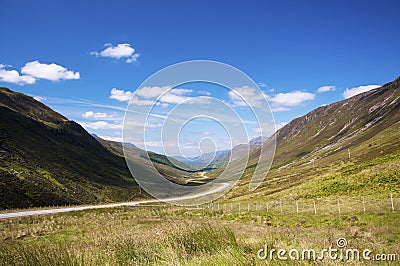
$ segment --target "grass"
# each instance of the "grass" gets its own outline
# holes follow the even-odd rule
[[[359,199],[363,196],[380,197],[384,194],[386,198],[391,193],[400,194],[400,152],[394,152],[368,160],[359,160],[358,158],[343,160],[343,159],[327,164],[320,163],[312,164],[313,163],[306,164],[302,160],[295,165],[280,169],[275,168],[270,170],[266,176],[264,181],[258,189],[249,194],[248,186],[253,169],[250,169],[244,173],[244,177],[239,181],[237,185],[221,199],[225,202],[237,202],[274,201],[284,199],[334,199],[346,197],[350,198],[355,197]]]
[[[352,248],[369,248],[375,253],[395,253],[400,255],[400,212],[372,213],[362,213],[354,215],[269,214],[265,212],[239,212],[216,211],[205,209],[190,209],[169,206],[165,207],[149,207],[121,208],[83,211],[61,214],[0,220],[0,265],[265,265],[265,261],[257,259],[257,251],[266,245],[270,248],[299,249],[313,248],[320,251],[324,248],[335,247],[336,240],[340,237],[345,237]],[[288,262],[293,265],[314,263],[310,261],[298,262]],[[324,260],[325,265],[335,265],[341,263]],[[271,261],[278,265],[280,261]]]

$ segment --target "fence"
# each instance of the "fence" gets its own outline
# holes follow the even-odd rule
[[[349,197],[344,196],[335,198],[305,199],[286,199],[266,201],[249,202],[245,201],[220,203],[211,203],[206,205],[205,207],[211,210],[217,211],[240,212],[264,212],[277,214],[278,213],[318,214],[324,215],[335,214],[347,214],[367,212],[381,212],[398,211],[400,208],[400,198],[395,197],[392,193],[388,195]]]

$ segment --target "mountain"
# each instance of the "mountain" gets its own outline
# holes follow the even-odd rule
[[[230,152],[229,150],[220,150],[220,151],[205,153],[200,156],[191,158],[187,158],[182,156],[172,156],[172,158],[186,164],[191,165],[198,169],[205,168],[213,168],[215,163],[216,163],[222,160],[227,156],[229,156]]]
[[[257,147],[262,144],[255,144],[250,142],[247,144],[240,144],[235,146],[232,150],[227,153],[225,157],[219,159],[221,160],[218,161],[214,163],[220,166],[226,165],[225,164],[228,162],[229,158],[231,161],[235,161],[240,159],[244,156],[248,155],[249,154]]]
[[[192,167],[173,158],[167,157],[167,156],[148,151],[143,150],[130,143],[125,143],[124,147],[123,147],[122,143],[118,142],[110,141],[99,138],[96,139],[107,149],[116,155],[124,158],[124,148],[127,156],[131,159],[143,165],[149,163],[147,158],[149,158],[153,164],[153,165],[161,174],[174,183],[185,184],[187,183],[185,179],[191,178],[190,179],[194,178],[194,174],[190,170]],[[189,169],[189,171],[185,170]]]
[[[112,153],[105,148],[78,124],[68,119],[41,103],[26,95],[12,91],[6,88],[0,88],[0,209],[40,206],[74,204],[128,200],[138,196],[139,188],[130,174],[123,158]]]
[[[149,197],[143,194],[130,173],[126,164],[121,143],[103,140],[86,132],[79,124],[66,118],[35,99],[24,94],[12,91],[6,88],[0,88],[0,209],[15,208],[23,208],[39,206],[125,201],[140,197]],[[173,182],[185,184],[193,174],[182,170],[176,166],[177,162],[163,155],[149,152],[149,156],[155,167],[163,174]],[[129,157],[134,159],[138,164],[154,167],[147,159],[146,152],[131,144],[125,144]]]
[[[381,87],[352,97],[348,99],[324,106],[318,108],[299,118],[295,119],[276,132],[276,141],[277,145],[274,160],[274,165],[284,166],[299,160],[310,158],[317,160],[338,152],[349,149],[353,149],[363,143],[377,137],[387,129],[392,127],[400,121],[400,78]],[[357,157],[372,158],[377,153],[381,151],[388,152],[396,151],[399,145],[398,141],[383,143],[384,146],[370,146],[368,151],[352,155]],[[254,152],[253,158],[257,156],[257,151]]]
[[[259,137],[256,137],[250,140],[249,143],[251,145],[253,145],[257,146],[262,145],[262,143],[268,139],[267,137],[257,136]]]
[[[263,145],[267,148],[274,144],[271,139],[276,138],[276,150],[272,166],[264,181],[256,191],[261,195],[274,195],[278,196],[293,195],[300,192],[297,197],[312,197],[312,195],[323,195],[331,193],[341,193],[338,187],[350,189],[347,194],[360,193],[363,186],[368,190],[381,191],[384,187],[399,191],[400,185],[400,174],[398,170],[400,166],[400,78],[397,79],[378,88],[335,103],[320,107],[301,117],[295,119],[277,131],[274,136],[266,140]],[[245,191],[248,191],[248,184],[259,158],[261,147],[257,147],[251,153],[247,168],[239,187],[234,188],[227,197],[240,194],[245,197]],[[382,175],[388,175],[387,182],[382,184],[373,180]],[[305,188],[301,193],[300,188]],[[381,165],[381,169],[375,165]],[[354,191],[350,188],[354,187]]]
[[[203,168],[210,170],[210,169],[214,169],[222,167],[226,165],[229,159],[235,161],[241,158],[246,154],[248,154],[254,149],[258,146],[262,144],[261,136],[251,140],[248,144],[239,144],[235,146],[232,150],[221,150],[214,152],[205,153],[198,157],[192,158],[188,158],[180,156],[173,156],[172,158],[189,165],[192,165],[198,169]]]

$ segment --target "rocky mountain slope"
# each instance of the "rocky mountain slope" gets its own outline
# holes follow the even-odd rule
[[[400,78],[378,88],[335,103],[320,107],[299,118],[293,120],[275,133],[276,143],[276,150],[272,166],[264,181],[251,197],[285,197],[291,195],[295,197],[313,197],[318,194],[326,196],[342,193],[346,195],[365,193],[381,193],[388,190],[392,192],[400,190]],[[248,198],[248,185],[258,161],[261,147],[257,147],[251,152],[249,162],[244,177],[234,189],[226,197]],[[271,138],[264,142],[265,148],[271,145]]]
[[[400,77],[392,82],[388,83],[381,87],[355,96],[348,99],[324,106],[318,108],[301,117],[295,119],[276,132],[276,140],[277,146],[273,165],[283,167],[290,163],[309,158],[308,162],[312,162],[338,152],[350,150],[350,156],[367,158],[371,158],[382,151],[386,153],[395,151],[399,148],[400,140],[391,140],[378,146],[373,144],[369,146],[368,151],[361,153],[355,153],[351,154],[351,150],[364,142],[376,137],[386,129],[392,127],[400,121]],[[252,155],[253,160],[257,157],[260,148],[256,148]]]

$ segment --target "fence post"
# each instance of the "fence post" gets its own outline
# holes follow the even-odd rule
[[[316,203],[314,199],[313,203],[314,205],[314,213],[316,216],[317,212],[316,207]]]
[[[362,196],[362,199],[363,211],[366,212],[365,203],[364,196]]]
[[[266,210],[267,214],[269,211],[268,206],[268,202],[266,202]]]
[[[248,201],[248,205],[247,208],[248,206],[247,211],[250,212],[250,203]]]
[[[230,210],[232,213],[233,209],[233,203],[231,201],[230,206]]]
[[[283,213],[282,204],[282,200],[280,200],[280,212]]]
[[[298,215],[299,211],[298,204],[298,200],[296,200],[296,212]]]
[[[337,200],[338,204],[338,213],[340,214],[341,213],[340,208],[340,200],[339,199]]]
[[[393,194],[391,193],[390,192],[390,197],[391,203],[392,211],[395,211],[393,198]]]
[[[255,209],[257,212],[258,208],[258,203],[256,201],[255,205]]]

